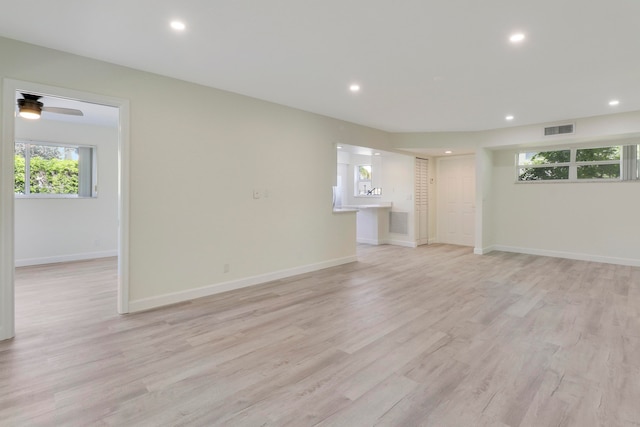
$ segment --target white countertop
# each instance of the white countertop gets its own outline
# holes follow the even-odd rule
[[[354,209],[372,209],[391,208],[392,206],[393,205],[390,202],[386,203],[373,204],[353,205],[343,205],[343,208]]]

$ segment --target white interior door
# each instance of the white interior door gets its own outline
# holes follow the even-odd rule
[[[471,246],[475,245],[475,156],[458,156],[438,159],[437,175],[438,179],[437,187],[438,197],[437,219],[438,241],[444,243]]]

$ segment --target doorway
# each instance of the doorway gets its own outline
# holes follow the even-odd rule
[[[112,159],[117,165],[117,170],[114,174],[114,199],[117,204],[117,216],[115,220],[117,261],[118,267],[117,282],[118,294],[117,313],[128,313],[128,145],[129,124],[128,119],[128,101],[89,93],[8,79],[4,79],[3,88],[3,129],[0,159],[2,168],[0,179],[0,199],[2,206],[0,210],[0,231],[1,235],[0,256],[0,303],[2,310],[0,329],[0,339],[12,338],[15,334],[15,291],[14,286],[16,261],[20,261],[22,265],[45,263],[47,256],[40,257],[44,262],[38,262],[38,257],[25,257],[23,248],[16,245],[16,233],[23,235],[22,223],[23,218],[17,218],[17,214],[24,215],[23,205],[17,206],[15,198],[14,152],[16,139],[24,135],[22,123],[16,123],[16,94],[26,93],[45,96],[62,104],[66,101],[90,109],[91,105],[108,107],[117,109],[117,121],[114,133],[117,144],[117,152]],[[95,247],[94,256],[108,243],[97,236],[91,241]],[[53,254],[51,261],[65,261],[64,256]],[[36,145],[41,142],[33,142],[34,138],[28,137],[24,140]],[[40,150],[51,150],[51,146],[44,143]],[[16,259],[16,248],[22,260]],[[96,187],[89,187],[89,191],[98,191]],[[84,153],[91,153],[89,148],[85,147]],[[109,251],[102,251],[104,256]],[[61,151],[67,150],[66,145]],[[113,246],[111,241],[107,246]],[[70,157],[74,155],[67,153]]]

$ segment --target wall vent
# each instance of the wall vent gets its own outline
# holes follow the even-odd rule
[[[575,130],[574,124],[562,124],[564,125],[559,125],[547,127],[544,128],[544,135],[549,136],[565,134],[573,134]]]
[[[391,211],[389,214],[389,233],[405,234],[404,235],[408,234],[408,212],[397,212]]]

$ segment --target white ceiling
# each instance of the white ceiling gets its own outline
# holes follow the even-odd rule
[[[149,0],[94,2],[78,0],[0,0],[0,35],[222,89],[390,131],[432,131],[479,130],[554,121],[640,109],[640,0],[484,0],[405,0],[396,2],[378,0],[320,1],[290,0],[261,1],[215,0]],[[183,19],[188,29],[179,35],[168,27],[170,19]],[[512,45],[507,37],[517,30],[527,34],[521,45]],[[363,87],[360,93],[352,95],[347,87],[355,81]],[[620,106],[610,108],[608,101],[619,98]],[[509,123],[503,118],[510,113],[516,117]]]

